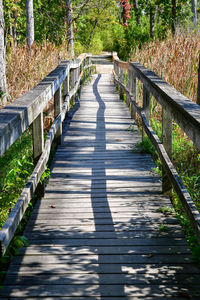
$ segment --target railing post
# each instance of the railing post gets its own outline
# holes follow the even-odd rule
[[[137,79],[133,68],[130,63],[130,65],[130,91],[134,100],[135,100],[136,103],[137,101]],[[136,120],[136,110],[133,104],[131,102],[131,118],[135,120]]]
[[[119,79],[119,66],[118,61],[114,61],[116,62],[116,71],[117,79]]]
[[[169,111],[163,108],[162,111],[162,142],[165,149],[169,157],[171,158],[172,154],[172,119],[171,115]],[[162,189],[164,194],[171,195],[172,191],[172,185],[163,167],[162,172]]]
[[[92,63],[92,59],[91,55],[89,55],[88,60],[88,65],[90,66]],[[91,76],[91,67],[89,67],[89,76]]]
[[[38,116],[33,122],[32,130],[33,138],[33,155],[34,165],[36,165],[44,149],[44,143],[43,126],[43,112],[41,112]]]
[[[38,116],[33,122],[32,125],[33,143],[33,155],[34,165],[36,166],[37,163],[40,157],[43,152],[44,148],[44,143],[43,124],[43,112],[41,112]],[[44,195],[44,191],[45,187],[44,182],[40,183],[40,181],[34,193],[40,197],[43,197]]]
[[[55,120],[56,118],[60,113],[62,109],[62,102],[61,87],[59,87],[54,96],[54,114]],[[57,131],[56,135],[55,136],[55,140],[56,144],[61,144],[62,128],[62,124],[61,124]]]
[[[70,89],[73,89],[75,86],[75,69],[71,69],[70,72],[70,80],[69,78],[70,82]],[[75,96],[73,96],[72,99],[72,103],[74,106],[75,102]]]
[[[149,123],[149,110],[150,98],[150,94],[144,85],[143,86],[143,110],[145,113],[146,118]]]
[[[199,56],[199,60],[198,75],[198,80],[197,95],[197,104],[200,105],[200,54]]]
[[[70,74],[69,70],[65,80],[63,82],[63,92],[64,100],[65,98],[69,93],[69,72]]]
[[[129,109],[131,109],[130,105],[131,103],[130,92],[131,94],[131,83],[132,85],[131,78],[131,71],[129,67],[128,72],[127,84],[127,88],[129,92],[128,96],[127,94],[126,97],[126,103]]]
[[[123,84],[124,70],[123,68],[120,68],[120,83]],[[123,96],[124,98],[124,92],[122,87],[121,86],[120,84],[120,99],[123,100],[124,100]]]
[[[149,109],[150,99],[150,95],[144,84],[143,85],[143,110],[145,114],[146,118],[149,124]],[[144,131],[145,133],[143,126],[142,129],[142,140],[144,136]]]

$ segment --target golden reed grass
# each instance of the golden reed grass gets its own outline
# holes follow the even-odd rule
[[[200,32],[196,33],[187,33],[179,32],[174,36],[168,36],[166,40],[160,41],[155,40],[143,46],[142,49],[135,49],[132,57],[132,61],[137,61],[144,65],[148,68],[152,69],[156,74],[160,76],[170,84],[174,86],[177,90],[196,103],[197,95],[198,69],[198,65],[200,46]]]
[[[25,45],[20,45],[16,47],[11,48],[7,56],[7,78],[8,92],[11,97],[10,98],[14,100],[15,99],[34,87],[36,85],[51,71],[58,65],[58,57],[61,59],[68,59],[67,51],[67,47],[65,42],[60,46],[56,46],[56,45],[45,40],[42,45],[37,45],[36,43],[32,46],[31,53],[30,53]]]

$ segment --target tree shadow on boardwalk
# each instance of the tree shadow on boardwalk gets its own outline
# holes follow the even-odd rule
[[[178,299],[185,299],[179,293],[183,291],[187,297],[192,292],[196,293],[198,281],[198,269],[189,262],[189,252],[175,217],[165,216],[155,211],[158,206],[168,202],[156,196],[158,189],[147,189],[146,182],[152,184],[152,179],[142,177],[143,192],[139,192],[136,185],[133,191],[128,193],[130,198],[126,198],[127,193],[125,188],[119,191],[115,188],[111,190],[107,188],[109,176],[107,172],[111,166],[115,169],[115,162],[107,163],[103,153],[110,153],[112,157],[118,150],[107,151],[107,146],[105,111],[106,107],[98,89],[101,75],[98,75],[93,85],[93,93],[98,104],[96,119],[95,137],[91,142],[95,150],[91,154],[91,162],[87,165],[91,173],[78,172],[79,166],[74,163],[75,177],[66,176],[66,166],[62,173],[54,173],[54,178],[58,179],[53,186],[47,187],[46,195],[50,198],[40,202],[30,220],[27,231],[31,246],[24,250],[20,251],[20,255],[13,259],[4,289],[0,294],[7,299],[18,297],[25,299],[48,298],[59,299],[63,297],[70,297],[64,299],[81,299],[100,300],[133,299],[151,297],[167,299],[173,296]],[[129,208],[124,212],[125,217],[114,217],[111,195],[117,202],[119,200]],[[134,181],[138,182],[138,175],[127,173],[129,169],[135,171],[134,166],[123,165],[124,172],[123,179],[129,178],[128,184]],[[166,232],[159,232],[153,223],[161,224],[166,222],[170,229]],[[38,212],[41,203],[45,203],[47,201],[46,209],[50,212],[44,220],[42,211]],[[89,179],[91,186],[86,185],[78,191],[79,185],[78,180]],[[68,183],[71,178],[76,178],[76,190],[69,190]],[[84,216],[84,209],[92,208],[92,212]],[[115,180],[120,180],[120,175],[116,173],[111,177]],[[73,210],[70,214],[70,207],[74,202],[78,205]],[[155,208],[153,212],[147,207],[154,204]],[[85,206],[81,206],[85,199],[90,199]],[[63,162],[54,164],[62,169]],[[59,217],[56,216],[56,209],[60,209]],[[62,161],[69,159],[66,153]],[[132,198],[137,199],[137,203],[131,202]],[[141,169],[145,167],[146,162],[144,161]],[[98,155],[98,164],[94,161]],[[116,170],[120,171],[118,164]],[[59,188],[60,183],[64,189]],[[55,205],[54,209],[49,205]],[[80,208],[83,208],[82,215]]]

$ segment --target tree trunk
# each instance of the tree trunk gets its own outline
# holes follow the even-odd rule
[[[172,34],[174,35],[175,34],[175,30],[176,16],[176,0],[172,0],[172,17],[171,26]]]
[[[27,44],[30,49],[34,41],[34,22],[33,5],[33,0],[26,0],[26,17],[27,33]]]
[[[154,21],[155,13],[153,8],[151,6],[150,11],[150,36],[153,40],[154,36]]]
[[[72,11],[72,1],[70,0],[66,0],[66,13],[67,29],[67,38],[68,50],[71,54],[71,57],[74,58],[74,49],[73,32],[73,28]]]
[[[137,24],[140,24],[140,19],[138,5],[138,1],[137,0],[133,0],[133,4],[135,13],[136,19]]]
[[[88,40],[88,45],[90,45],[92,39],[96,28],[98,24],[98,19],[96,19],[92,30],[90,34],[89,41]]]
[[[3,5],[2,0],[0,0],[0,98],[4,105],[6,102],[6,94],[7,90],[6,77],[6,69],[5,52],[5,46],[4,33],[5,27],[3,11]]]
[[[197,24],[197,0],[191,0],[191,8],[193,16],[192,17],[193,27],[196,28]]]
[[[15,9],[14,13],[14,17],[13,32],[13,44],[15,48],[17,45],[17,12]]]

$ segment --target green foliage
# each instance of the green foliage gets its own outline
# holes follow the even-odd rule
[[[45,170],[42,174],[40,179],[40,183],[45,182],[46,183],[50,177],[51,175],[49,167],[48,169],[46,165]]]
[[[165,225],[164,223],[160,225],[158,229],[158,231],[163,232],[169,231],[168,230],[168,226],[167,228],[166,223]]]
[[[0,159],[0,220],[0,226],[1,228],[7,218],[9,213],[15,204],[22,190],[26,183],[29,176],[33,172],[32,151],[32,138],[31,131],[29,130],[23,134],[9,149]]]
[[[164,207],[159,207],[161,208],[157,209],[157,212],[161,212],[166,215],[174,214],[175,213],[174,208],[167,206],[162,206]]]
[[[200,210],[200,155],[198,151],[194,146],[190,140],[184,135],[176,123],[173,123],[173,155],[172,157],[173,163],[178,173],[195,203],[198,209]],[[173,200],[174,208],[164,207],[160,208],[157,210],[165,214],[169,214],[174,213],[174,209],[179,220],[181,224],[185,231],[186,237],[192,251],[193,255],[195,261],[200,264],[200,246],[198,243],[197,238],[184,209],[176,193],[173,191]],[[148,137],[144,135],[142,142],[138,144],[136,149],[146,153],[151,153],[154,158],[155,162],[157,166],[157,172],[161,175],[162,170],[160,161],[157,156],[156,151]],[[158,135],[161,139],[162,132],[162,126],[160,122],[152,118],[151,123],[154,130]]]
[[[194,261],[200,265],[200,244],[199,244],[193,228],[192,227],[184,209],[184,208],[175,192],[173,192],[173,203],[176,210],[177,217],[179,220],[185,232],[186,238],[188,242],[192,252]]]

